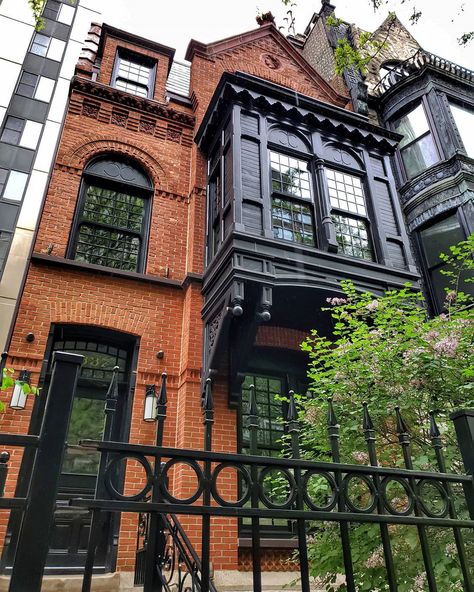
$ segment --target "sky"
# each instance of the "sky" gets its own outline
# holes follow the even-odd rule
[[[258,8],[261,12],[271,11],[275,15],[278,26],[287,24],[283,21],[287,10],[279,0],[98,0],[98,9],[102,8],[103,21],[109,24],[176,49],[176,59],[183,60],[190,39],[208,43],[241,33],[258,27],[255,20]],[[474,41],[466,48],[461,48],[455,40],[463,33],[474,28],[474,0],[405,0],[389,0],[375,15],[369,0],[333,0],[337,16],[364,29],[372,31],[382,22],[390,10],[394,10],[424,49],[468,68],[474,69]],[[320,10],[320,0],[295,0],[296,4],[293,8],[296,32],[303,32],[313,13]],[[408,19],[415,5],[423,14],[417,25],[411,26]]]

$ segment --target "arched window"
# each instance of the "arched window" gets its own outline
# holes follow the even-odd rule
[[[144,271],[146,244],[148,232],[150,204],[153,187],[149,177],[133,162],[124,158],[106,156],[92,161],[84,170],[69,252],[70,258],[87,263],[129,271]]]

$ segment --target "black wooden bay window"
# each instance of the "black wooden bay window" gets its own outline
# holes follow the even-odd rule
[[[308,163],[303,160],[272,151],[270,151],[271,178],[272,188],[272,221],[274,238],[315,246],[314,228],[311,207],[310,173],[308,169]]]
[[[367,210],[364,193],[363,186],[359,177],[347,173],[343,173],[326,167],[326,172],[330,202],[332,210],[331,217],[335,227],[336,238],[340,252],[346,255],[364,259],[373,260],[374,256],[369,233],[369,225],[367,217]]]
[[[136,165],[124,160],[114,160],[103,158],[93,162],[85,169],[69,256],[79,261],[129,271],[143,271],[144,266],[149,217],[149,209],[152,186],[148,177]]]

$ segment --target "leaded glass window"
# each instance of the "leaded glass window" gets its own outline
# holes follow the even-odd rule
[[[249,453],[249,448],[248,411],[249,403],[250,385],[254,384],[259,419],[258,442],[258,454],[269,456],[278,456],[281,450],[281,438],[283,434],[283,424],[282,417],[283,413],[281,397],[282,393],[282,381],[278,378],[255,375],[246,375],[242,388],[241,411],[242,427],[241,438],[242,448],[242,452]]]
[[[274,237],[280,239],[301,243],[308,245],[314,246],[314,234],[311,210],[309,205],[290,201],[274,197],[272,201],[272,217]]]
[[[439,161],[439,155],[434,142],[429,126],[426,114],[422,104],[420,104],[413,110],[406,115],[396,120],[393,124],[394,130],[404,136],[399,145],[400,154],[405,168],[406,175],[409,179],[414,177],[432,165]]]
[[[272,187],[273,190],[294,195],[306,199],[311,199],[310,186],[310,178],[307,162],[275,152],[270,152]]]
[[[129,180],[133,179],[135,183],[147,184],[148,180],[143,174],[128,163],[104,160],[96,162],[87,170],[83,183],[82,196],[71,257],[79,261],[129,271],[142,271],[144,262],[145,241],[148,220],[149,190],[138,187]],[[117,177],[121,175],[132,184],[128,187],[123,182],[117,183]]]
[[[373,260],[374,256],[369,233],[369,226],[367,218],[367,209],[363,186],[359,177],[327,168],[326,172],[330,202],[332,209],[332,218],[335,228],[338,245],[341,253],[358,258]]]
[[[120,53],[118,54],[114,79],[114,86],[119,89],[134,95],[151,98],[153,94],[153,73],[154,69],[153,64],[144,57]]]
[[[474,136],[473,132],[474,128],[474,110],[466,108],[451,102],[449,104],[459,135],[460,135],[467,155],[474,159]]]
[[[279,153],[270,151],[270,157],[272,192],[272,217],[273,233],[275,238],[303,244],[311,246],[315,246],[315,237],[312,211],[310,183],[310,175],[307,162],[302,160]],[[279,194],[285,194],[292,197],[284,198]]]

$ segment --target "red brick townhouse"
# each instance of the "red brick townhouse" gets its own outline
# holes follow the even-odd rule
[[[115,440],[154,444],[156,426],[143,420],[146,385],[159,385],[164,370],[168,377],[168,413],[164,444],[180,448],[201,448],[203,433],[200,405],[203,379],[212,376],[214,388],[214,450],[245,453],[249,444],[245,421],[249,384],[255,383],[260,415],[259,452],[270,456],[277,451],[282,428],[277,418],[284,410],[275,395],[292,388],[304,393],[306,361],[298,346],[310,328],[330,331],[320,307],[337,292],[340,279],[350,278],[361,288],[380,292],[389,287],[417,281],[389,162],[399,137],[354,113],[349,97],[333,90],[271,22],[257,29],[207,45],[191,40],[186,57],[190,65],[173,63],[174,50],[105,25],[93,27],[88,51],[82,56],[71,84],[67,115],[9,345],[8,366],[31,372],[31,382],[43,387],[40,397],[29,397],[25,410],[6,410],[1,417],[1,431],[19,433],[38,430],[50,377],[51,353],[60,349],[85,355],[70,423],[47,573],[70,574],[82,571],[90,515],[67,507],[69,498],[88,495],[94,490],[98,461],[96,454],[74,447],[81,438],[100,439],[104,428],[103,401],[115,366],[119,366],[119,404],[111,428]],[[137,516],[127,514],[109,520],[96,556],[96,571],[116,574],[108,589],[125,589],[135,568]],[[216,576],[250,569],[249,526],[245,520],[215,518],[211,535],[211,559]],[[291,568],[286,561],[293,546],[291,522],[277,520],[262,524],[265,569],[276,572]],[[14,516],[1,523],[4,571],[10,566],[18,526]],[[13,451],[7,492],[12,496],[15,476],[29,471],[19,451]],[[183,526],[193,542],[199,544],[199,519],[183,518]],[[184,474],[174,482],[175,491],[185,493],[190,486]],[[224,488],[235,496],[236,478],[229,478]],[[130,492],[137,486],[130,472],[124,487]]]

